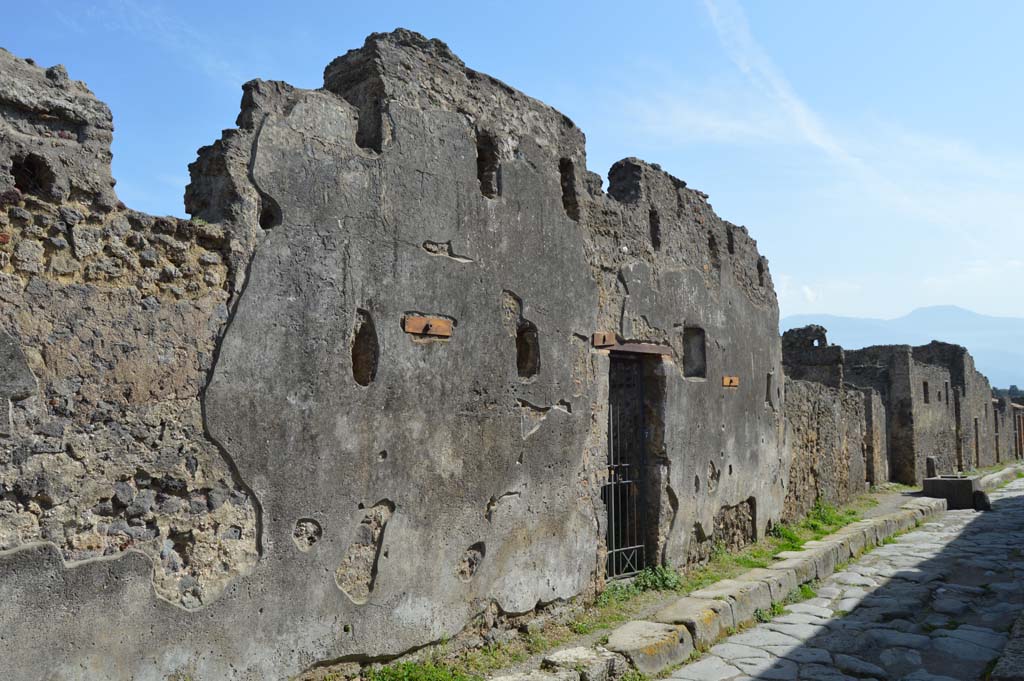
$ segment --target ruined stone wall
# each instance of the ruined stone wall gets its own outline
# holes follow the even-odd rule
[[[787,379],[811,381],[835,388],[842,388],[844,381],[844,350],[836,345],[828,345],[825,328],[817,325],[787,330],[782,336],[783,363]]]
[[[658,347],[666,354],[650,372],[662,395],[648,410],[658,435],[647,448],[653,524],[649,563],[696,560],[713,541],[742,546],[781,518],[790,465],[782,441],[784,392],[776,301],[768,266],[745,229],[717,218],[705,196],[650,164],[629,158],[612,167],[606,192],[587,169],[583,133],[560,113],[465,65],[438,41],[399,31],[377,36],[327,66],[323,90],[258,81],[247,83],[236,128],[199,153],[185,199],[192,221],[154,219],[119,207],[109,175],[110,114],[82,85],[3,53],[0,176],[5,202],[3,283],[5,372],[0,377],[10,408],[1,463],[0,632],[8,669],[39,670],[67,679],[272,679],[289,677],[322,662],[384,660],[478,625],[485,636],[498,621],[591,591],[603,578],[609,350],[591,346],[594,332]]]
[[[786,407],[786,445],[792,460],[783,517],[787,521],[799,520],[810,510],[818,499],[836,505],[844,504],[867,489],[867,449],[870,435],[864,398],[860,391],[836,389],[816,382],[788,380]]]
[[[867,455],[866,460],[866,478],[870,485],[878,485],[890,480],[888,441],[888,432],[884,402],[881,395],[875,390],[871,388],[861,388],[860,390],[864,398]]]
[[[217,338],[227,319],[231,288],[230,235],[215,225],[166,218],[156,219],[124,208],[114,198],[109,170],[111,114],[82,84],[70,80],[62,68],[41,69],[0,50],[0,306],[0,354],[5,359],[0,368],[0,551],[42,540],[53,543],[68,564],[134,549],[150,556],[156,593],[190,609],[216,597],[231,579],[250,570],[257,557],[256,507],[217,446],[204,433],[200,396],[213,363]]]
[[[957,471],[956,423],[954,403],[950,395],[950,372],[944,367],[912,361],[910,382],[913,399],[914,441],[914,478],[919,485],[926,475],[926,457],[935,457],[939,474],[951,474]]]
[[[927,345],[915,347],[912,352],[917,361],[945,367],[949,372],[955,400],[960,460],[964,470],[997,464],[995,429],[991,386],[987,378],[976,370],[973,358],[963,346],[934,341]]]
[[[887,430],[890,479],[905,484],[917,484],[917,445],[914,420],[914,387],[912,379],[912,366],[913,360],[910,346],[903,345],[875,346],[857,350],[847,350],[845,354],[844,377],[851,385],[877,390],[884,404]]]

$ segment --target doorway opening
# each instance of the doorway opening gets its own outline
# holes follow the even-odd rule
[[[665,384],[661,356],[636,353],[612,352],[610,360],[609,379],[607,480],[602,489],[602,497],[606,510],[606,575],[608,579],[629,577],[659,562],[662,519],[668,513],[662,509],[663,499],[668,467],[664,444],[664,410]]]

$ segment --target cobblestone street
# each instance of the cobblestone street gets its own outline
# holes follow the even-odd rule
[[[818,598],[787,606],[785,614],[723,640],[699,660],[674,672],[672,678],[694,681],[772,680],[837,681],[868,678],[916,681],[977,681],[1005,647],[1007,634],[1024,605],[1024,480],[1017,480],[990,494],[993,512],[950,511],[854,561],[817,586]]]

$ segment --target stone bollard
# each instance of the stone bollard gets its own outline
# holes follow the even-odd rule
[[[937,461],[936,457],[930,456],[926,458],[926,477],[932,478],[937,477]]]

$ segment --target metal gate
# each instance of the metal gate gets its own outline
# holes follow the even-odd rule
[[[632,355],[615,353],[611,355],[609,379],[608,432],[608,470],[607,481],[602,489],[602,497],[607,510],[607,524],[606,541],[607,551],[606,576],[611,579],[634,575],[646,566],[645,543],[645,531],[643,519],[643,477],[646,461],[643,368],[642,360]]]

